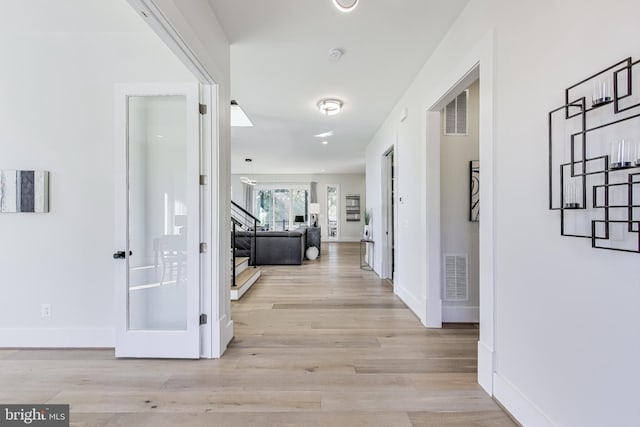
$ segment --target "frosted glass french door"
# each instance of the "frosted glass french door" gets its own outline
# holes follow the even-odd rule
[[[113,256],[118,274],[117,288],[118,324],[116,339],[116,357],[199,358],[199,353],[200,237],[198,85],[144,85],[118,86],[115,111],[123,121],[118,141],[120,147],[117,160],[119,166],[116,196],[118,200],[117,229],[120,244]]]

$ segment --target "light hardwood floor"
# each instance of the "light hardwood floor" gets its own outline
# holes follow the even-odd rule
[[[165,360],[114,360],[113,350],[0,350],[0,403],[70,403],[72,426],[387,426],[515,426],[513,422],[476,383],[476,349],[479,329],[472,324],[436,330],[423,328],[417,319],[392,292],[391,285],[370,272],[359,269],[357,244],[323,244],[322,256],[301,266],[263,267],[263,276],[245,296],[232,307],[236,337],[222,359],[193,361]]]

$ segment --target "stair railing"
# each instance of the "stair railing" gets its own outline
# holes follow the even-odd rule
[[[238,227],[243,227],[253,231],[250,242],[250,255],[251,265],[255,268],[257,264],[256,262],[257,258],[257,247],[256,243],[258,224],[261,222],[252,214],[234,201],[231,201],[231,217],[233,225],[232,238],[232,246],[234,270],[234,286],[235,284],[235,267],[236,249],[235,238]]]
[[[236,287],[236,249],[235,251],[236,244],[235,242],[237,226],[243,225],[237,220],[233,217],[231,217],[232,225],[231,245],[232,251],[232,286]]]

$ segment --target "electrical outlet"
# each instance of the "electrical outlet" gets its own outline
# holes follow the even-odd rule
[[[41,307],[41,316],[44,317],[50,317],[51,315],[51,305],[49,304],[42,304]]]

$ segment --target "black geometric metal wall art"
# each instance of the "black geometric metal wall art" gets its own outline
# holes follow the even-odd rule
[[[549,209],[560,212],[560,235],[591,239],[591,247],[619,251],[640,253],[640,61],[634,61],[629,57],[565,89],[565,104],[549,112]]]
[[[480,208],[479,202],[480,202],[479,196],[480,178],[480,169],[479,160],[473,160],[469,162],[470,189],[469,198],[469,221],[474,222],[479,222]]]

